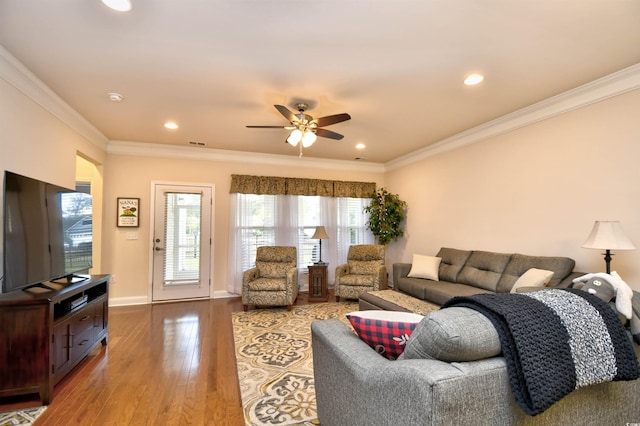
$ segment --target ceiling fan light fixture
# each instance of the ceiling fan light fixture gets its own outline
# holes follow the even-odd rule
[[[287,139],[287,142],[293,146],[296,147],[301,140],[303,136],[301,131],[298,129],[294,129],[291,133]]]
[[[309,147],[316,141],[317,137],[315,133],[311,131],[306,131],[303,136],[302,139],[302,146],[306,148]]]
[[[110,8],[119,12],[128,12],[132,10],[132,4],[131,0],[101,0],[103,4]]]

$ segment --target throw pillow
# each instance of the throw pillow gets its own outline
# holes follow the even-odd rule
[[[439,276],[438,274],[441,258],[437,257],[414,254],[411,269],[407,277],[429,279],[435,281],[439,281]]]
[[[490,320],[480,313],[472,309],[464,307],[451,307],[429,313],[413,331],[399,359],[435,359],[447,362],[456,362],[473,361],[497,356],[502,352],[498,334]]]
[[[395,360],[403,351],[407,340],[418,323],[424,318],[422,315],[406,312],[373,310],[369,311],[356,311],[346,315],[355,331],[360,338],[380,354],[391,360]]]
[[[531,268],[518,278],[514,284],[510,292],[515,293],[519,287],[543,287],[547,285],[550,281],[554,273],[553,271]]]

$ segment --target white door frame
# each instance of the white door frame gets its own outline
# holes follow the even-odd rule
[[[192,182],[162,181],[151,181],[150,189],[149,226],[148,249],[149,256],[148,275],[148,282],[147,286],[148,290],[147,299],[147,303],[153,303],[153,271],[154,253],[155,253],[154,246],[155,212],[155,202],[155,189],[157,185],[182,186],[198,186],[209,187],[211,190],[211,235],[211,239],[209,269],[210,283],[209,299],[213,299],[215,283],[214,275],[215,243],[215,184],[210,183]],[[163,302],[154,302],[157,303],[165,303]]]

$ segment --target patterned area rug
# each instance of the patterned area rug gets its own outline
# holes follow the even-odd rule
[[[41,406],[39,407],[31,408],[27,409],[8,412],[0,413],[0,426],[6,426],[23,425],[27,426],[32,425],[35,421],[45,410],[47,406]]]
[[[239,382],[246,425],[318,425],[313,376],[313,372],[310,325],[314,321],[331,318],[337,318],[349,324],[345,314],[358,310],[358,304],[354,302],[326,303],[294,306],[290,312],[284,308],[260,309],[233,313],[232,318]]]

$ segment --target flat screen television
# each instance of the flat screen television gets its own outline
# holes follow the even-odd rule
[[[92,200],[90,194],[65,188],[11,172],[5,170],[4,183],[4,211],[3,256],[4,276],[2,289],[5,293],[52,281],[64,279],[69,283],[76,273],[87,272],[92,265]]]

